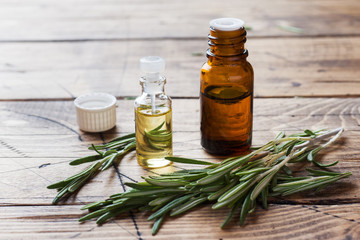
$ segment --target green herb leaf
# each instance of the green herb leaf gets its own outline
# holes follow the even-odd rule
[[[145,181],[152,185],[164,187],[176,187],[183,186],[187,184],[188,184],[188,182],[179,180],[159,180],[148,178],[144,178]]]
[[[336,176],[342,174],[340,173],[327,171],[313,170],[315,169],[306,168],[306,172],[307,171],[311,173],[311,175],[318,176]]]
[[[271,172],[258,183],[255,187],[251,194],[251,200],[254,201],[263,190],[263,189],[267,187],[269,183],[277,172],[278,171],[274,170]]]
[[[317,161],[313,160],[313,163],[316,165],[320,167],[325,168],[337,165],[338,161],[336,161],[332,163],[327,164],[323,164]]]
[[[170,216],[175,216],[183,213],[197,206],[202,203],[207,201],[207,196],[199,196],[199,197],[192,199],[189,201],[171,210]]]
[[[244,225],[245,220],[250,209],[252,204],[251,201],[250,193],[245,199],[245,200],[242,206],[240,216],[240,225]]]
[[[101,155],[94,155],[86,157],[85,157],[74,160],[69,163],[71,165],[77,165],[89,162],[95,161],[101,159]]]
[[[222,224],[221,227],[222,228],[224,228],[228,223],[230,221],[232,217],[235,213],[237,209],[239,209],[240,206],[242,202],[243,201],[239,200],[234,205],[231,210],[229,214]]]
[[[156,235],[156,234],[159,230],[165,217],[164,215],[160,217],[154,222],[152,230],[152,235]]]
[[[164,158],[173,162],[189,164],[204,165],[218,165],[210,162],[209,162],[198,160],[186,158],[176,157],[166,157]]]
[[[261,193],[262,205],[264,209],[267,209],[268,208],[267,201],[268,193],[269,189],[269,185],[267,185],[262,191]]]
[[[306,129],[304,132],[309,136],[316,136],[316,134],[310,130]]]
[[[184,196],[183,196],[174,200],[167,204],[159,210],[148,217],[148,221],[158,218],[162,216],[168,212],[172,209],[176,207],[185,202],[195,195],[196,194],[189,194]]]

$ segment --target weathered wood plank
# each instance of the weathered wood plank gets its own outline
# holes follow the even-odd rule
[[[76,158],[84,156],[87,154],[93,154],[93,152],[86,149],[93,143],[97,143],[101,142],[100,137],[94,141],[79,142],[77,138],[72,135],[34,135],[25,140],[23,135],[3,136],[0,135],[2,140],[0,149],[2,158],[21,158],[25,159],[42,158],[53,158],[58,161],[62,161],[62,158]],[[200,133],[194,132],[174,132],[174,150],[176,155],[189,155],[195,158],[211,158],[211,156],[203,151],[200,146]],[[343,134],[344,138],[338,144],[334,145],[335,150],[331,155],[326,157],[326,160],[330,161],[339,158],[350,161],[356,161],[359,156],[358,148],[360,133],[359,131],[347,131]],[[254,131],[254,144],[258,146],[260,142],[264,143],[272,139],[275,135],[274,133],[263,131]],[[272,132],[280,132],[275,130]],[[288,131],[289,133],[295,131]]]
[[[352,205],[316,206],[309,206],[305,205],[299,206],[270,205],[268,210],[256,209],[255,213],[249,214],[245,227],[240,227],[237,225],[238,221],[238,214],[232,222],[233,226],[220,231],[219,226],[225,218],[228,210],[214,211],[207,207],[202,208],[199,212],[194,212],[178,218],[174,221],[169,220],[164,223],[164,228],[160,230],[159,234],[156,238],[163,239],[167,239],[179,232],[179,226],[181,226],[181,234],[178,239],[186,238],[191,239],[293,239],[346,239],[344,238],[354,239],[358,238],[360,232],[359,225],[359,204],[350,204]],[[144,237],[150,236],[150,231],[143,225],[142,217],[137,221],[140,229],[144,229]]]
[[[21,152],[27,153],[28,157],[77,157],[89,150],[85,150],[90,143],[101,141],[100,135],[81,132],[77,127],[75,110],[72,101],[42,102],[0,102],[0,118],[1,122],[0,131],[3,141],[10,145],[2,144],[2,157],[22,157]],[[344,127],[346,131],[345,134],[351,139],[357,139],[360,121],[360,98],[294,98],[292,99],[254,99],[254,144],[262,144],[282,130],[293,132],[310,128],[314,129]],[[197,148],[199,139],[199,101],[195,99],[174,99],[173,104],[173,110],[174,114],[173,121],[175,135],[179,136],[174,138],[176,144],[180,145],[183,139],[193,148]],[[133,100],[120,100],[118,103],[117,128],[103,134],[106,140],[121,134],[134,131]],[[71,150],[71,155],[67,154],[66,149]],[[349,151],[356,150],[355,144]],[[19,152],[14,151],[10,148],[15,147]],[[357,143],[349,142],[349,146]],[[37,151],[42,148],[45,151]]]
[[[93,154],[86,148],[92,143],[102,143],[102,137],[98,134],[89,134],[79,131],[76,125],[75,113],[71,101],[44,102],[38,101],[32,102],[0,102],[0,109],[0,167],[1,185],[3,189],[0,195],[0,205],[37,204],[49,204],[56,191],[44,188],[52,182],[58,181],[79,171],[83,166],[69,167],[68,162],[76,158]],[[264,143],[275,136],[281,130],[293,132],[309,129],[345,127],[345,131],[342,138],[329,149],[329,154],[321,157],[321,161],[326,162],[340,161],[338,166],[332,167],[336,171],[353,171],[353,176],[316,195],[310,194],[296,195],[285,199],[294,203],[346,203],[359,202],[360,177],[360,155],[358,146],[360,137],[359,125],[360,117],[360,98],[320,98],[297,98],[292,99],[254,99],[254,144],[258,145]],[[174,155],[217,161],[217,158],[206,153],[200,147],[199,118],[199,104],[197,99],[175,99],[173,103],[174,139]],[[77,199],[71,199],[70,204],[95,201],[105,198],[109,195],[122,191],[118,177],[110,170],[98,176],[77,195]],[[102,134],[106,141],[118,135],[130,132],[134,129],[132,100],[120,100],[118,104],[118,128],[112,130]],[[144,170],[138,166],[133,153],[122,160],[119,169],[124,181],[141,180],[140,176],[155,173]],[[273,199],[273,202],[285,202],[284,198]],[[171,171],[170,167],[159,171]],[[175,164],[174,169],[183,166]]]
[[[241,227],[237,225],[239,215],[235,215],[229,226],[222,230],[218,227],[227,216],[227,209],[211,210],[207,205],[180,217],[166,220],[160,232],[155,237],[151,237],[151,222],[146,221],[146,216],[140,213],[134,215],[139,234],[138,236],[129,216],[125,215],[101,227],[96,227],[95,221],[78,225],[77,220],[84,212],[80,211],[78,206],[29,206],[1,207],[2,213],[0,217],[0,239],[19,239],[25,237],[32,239],[68,238],[89,239],[140,239],[191,239],[277,239],[358,239],[360,232],[360,204],[351,204],[347,205],[320,206],[306,205],[270,205],[268,210],[258,209],[248,216],[245,226]]]
[[[199,93],[199,74],[201,66],[206,60],[205,56],[194,56],[194,53],[205,53],[207,46],[207,40],[172,40],[144,41],[137,41],[50,43],[0,43],[0,99],[69,99],[85,93],[94,91],[107,92],[117,96],[136,96],[140,94],[140,88],[138,79],[141,74],[138,62],[141,57],[148,55],[160,55],[167,60],[166,76],[168,80],[166,87],[167,92],[170,96],[181,97],[197,97]],[[323,38],[249,39],[247,46],[250,52],[249,59],[255,69],[255,97],[326,96],[360,96],[360,72],[358,71],[360,50],[360,37],[350,37],[348,38]]]
[[[268,98],[270,99],[254,98],[254,131],[271,131],[271,134],[275,134],[279,131],[284,130],[294,131],[301,130],[305,127],[314,129],[326,127],[333,128],[341,126],[348,130],[359,130],[360,121],[359,117],[360,113],[360,98]],[[30,136],[39,135],[72,135],[76,141],[80,142],[78,134],[85,141],[94,141],[99,138],[99,133],[86,133],[79,130],[77,126],[75,108],[72,101],[28,101],[24,102],[0,102],[0,134],[5,136],[18,135]],[[175,132],[199,132],[200,104],[198,99],[173,99],[173,123]],[[104,133],[104,136],[113,137],[117,134],[130,132],[134,131],[134,123],[133,100],[118,100],[117,105],[117,127],[109,131]]]
[[[132,219],[128,216],[121,221],[112,221],[101,227],[89,224],[81,224],[76,221],[83,213],[79,210],[79,206],[17,206],[15,207],[1,207],[0,226],[0,239],[8,240],[17,239],[70,239],[74,238],[85,239],[120,239],[133,240],[138,239],[136,231],[133,225]]]
[[[75,1],[67,0],[52,2],[41,0],[26,1],[22,0],[3,0],[0,4],[0,14],[1,18],[0,31],[7,34],[0,35],[0,40],[6,41],[63,40],[106,39],[153,38],[183,38],[206,37],[208,33],[208,21],[214,18],[230,16],[244,19],[251,28],[249,36],[287,36],[302,35],[284,30],[278,26],[291,26],[301,28],[303,35],[349,35],[360,34],[360,3],[356,0],[335,1],[331,0],[320,0],[308,2],[297,0],[291,1],[277,0],[271,1],[261,0],[242,2],[234,0],[229,0],[221,2],[200,0],[173,1],[155,0],[150,2],[145,0],[122,1],[108,0],[79,0]]]
[[[75,112],[72,101],[59,101],[57,102],[4,102],[0,103],[1,135],[1,141],[2,157],[17,157],[46,158],[80,157],[88,153],[87,147],[93,142],[98,143],[102,141],[100,135],[81,132],[76,125]],[[356,158],[358,130],[359,122],[359,108],[360,102],[359,98],[328,99],[303,98],[299,99],[254,99],[254,144],[262,144],[282,130],[293,132],[308,128],[317,129],[326,127],[331,128],[342,126],[346,130],[344,134],[349,140],[345,145],[346,151],[339,151],[340,157],[351,153]],[[175,99],[174,104],[174,140],[177,151],[189,151],[197,157],[207,157],[199,147],[199,100]],[[106,140],[112,138],[119,134],[132,132],[134,128],[133,115],[133,100],[123,100],[118,102],[118,124],[116,128],[103,134]]]

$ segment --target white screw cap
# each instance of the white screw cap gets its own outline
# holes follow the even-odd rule
[[[116,125],[116,98],[110,94],[104,93],[92,93],[88,94],[82,95],[75,99],[74,102],[76,108],[77,116],[77,121],[80,129],[87,132],[101,132],[106,131],[112,128]]]
[[[210,27],[214,29],[214,30],[227,31],[232,31],[240,29],[244,27],[244,21],[240,19],[234,18],[217,18],[219,19],[214,19],[210,21]]]
[[[159,73],[164,71],[165,69],[165,63],[164,59],[158,56],[148,56],[140,59],[140,70],[146,73]]]

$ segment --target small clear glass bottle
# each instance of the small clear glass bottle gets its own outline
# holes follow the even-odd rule
[[[171,156],[173,152],[172,147],[172,103],[170,97],[165,94],[164,89],[164,85],[166,82],[166,78],[159,74],[165,70],[165,62],[162,58],[155,56],[149,56],[140,59],[140,69],[146,74],[140,78],[140,84],[142,87],[142,95],[136,98],[135,103],[135,122],[136,144],[137,159],[139,164],[140,165],[146,168],[157,168],[166,166],[172,163],[171,161],[165,159],[166,156]]]
[[[200,96],[201,108],[201,144],[206,151],[213,154],[222,155],[240,154],[245,152],[250,148],[252,137],[253,93],[254,75],[252,66],[247,60],[248,52],[245,48],[246,37],[246,33],[243,20],[232,18],[221,18],[212,20],[210,24],[209,44],[210,48],[207,52],[208,61],[203,66],[201,70],[201,92]]]

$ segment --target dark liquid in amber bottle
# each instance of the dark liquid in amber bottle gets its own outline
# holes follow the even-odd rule
[[[246,60],[248,53],[244,46],[246,39],[246,32],[243,26],[230,30],[220,24],[228,26],[234,23],[235,25],[240,21],[237,19],[216,19],[220,25],[219,29],[213,26],[210,27],[209,44],[210,48],[207,52],[208,61],[203,66],[201,70],[201,92],[200,96],[201,110],[201,145],[209,153],[220,155],[231,155],[244,153],[250,148],[252,137],[253,85],[254,74],[251,64]]]
[[[239,152],[243,152],[249,149],[251,143],[252,121],[252,92],[244,92],[241,88],[233,87],[211,86],[206,88],[200,99],[202,108],[201,130],[202,132],[201,144],[208,152],[216,154],[230,154]]]

